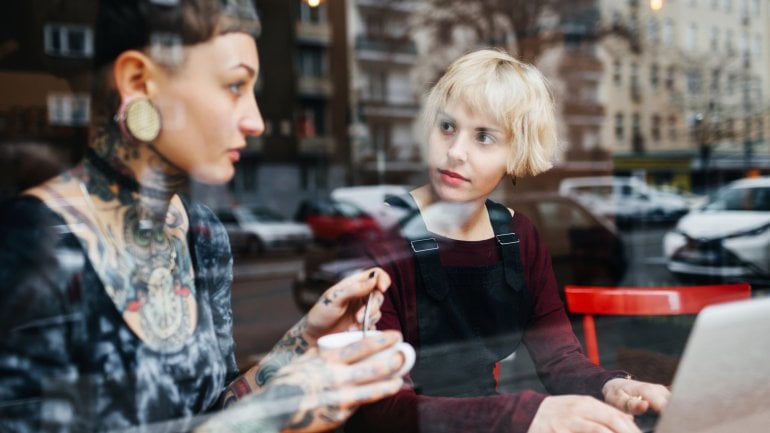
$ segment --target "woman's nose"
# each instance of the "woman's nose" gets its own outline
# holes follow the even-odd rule
[[[449,144],[447,151],[448,156],[453,160],[464,161],[467,156],[467,148],[466,137],[462,134],[457,134],[454,138]]]
[[[261,136],[265,129],[264,122],[258,107],[255,102],[253,109],[249,110],[239,121],[239,128],[244,135],[251,136]]]

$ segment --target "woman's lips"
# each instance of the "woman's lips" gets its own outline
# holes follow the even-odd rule
[[[227,152],[228,157],[231,161],[233,163],[239,161],[240,157],[240,151],[237,149],[229,149]]]
[[[450,185],[459,185],[463,183],[468,182],[468,179],[457,173],[452,171],[446,170],[439,170],[440,175],[443,182]]]

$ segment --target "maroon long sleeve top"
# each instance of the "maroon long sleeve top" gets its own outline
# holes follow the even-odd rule
[[[605,381],[625,374],[619,371],[609,371],[593,364],[586,358],[572,329],[559,294],[548,251],[529,219],[516,212],[511,221],[511,230],[519,235],[521,257],[526,285],[530,292],[533,306],[530,319],[525,329],[522,340],[530,353],[540,379],[550,394],[587,394],[603,400],[601,390]],[[531,390],[477,397],[439,397],[418,395],[412,388],[404,389],[394,396],[361,408],[345,427],[346,432],[420,432],[424,433],[481,432],[526,432],[546,395]],[[378,328],[399,330],[403,333],[405,341],[419,347],[415,263],[406,241],[398,234],[368,245],[366,253],[376,266],[381,266],[392,277],[392,285],[386,293]],[[457,241],[436,236],[442,265],[454,267],[490,265],[502,260],[494,238],[481,241]]]

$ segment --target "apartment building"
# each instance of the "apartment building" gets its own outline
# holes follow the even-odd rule
[[[419,110],[419,94],[412,78],[418,55],[409,24],[410,14],[414,11],[417,1],[409,0],[391,1],[363,0],[350,0],[348,4],[348,46],[350,50],[350,64],[351,158],[355,161],[354,174],[356,183],[410,183],[413,178],[423,172],[418,146],[413,133],[413,124]]]
[[[614,153],[616,170],[640,171],[660,182],[670,182],[689,188],[689,179],[702,180],[708,174],[719,174],[731,177],[738,176],[750,169],[768,169],[768,116],[770,81],[768,77],[768,25],[770,21],[770,3],[766,0],[599,0],[603,26],[611,31],[602,41],[600,54],[605,70],[600,88],[600,98],[605,108],[606,119],[601,130],[601,143]]]

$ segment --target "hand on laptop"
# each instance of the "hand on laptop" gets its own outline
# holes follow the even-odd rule
[[[635,424],[632,416],[590,396],[565,395],[563,396],[551,396],[544,399],[534,417],[527,433],[553,433],[560,432],[583,433],[595,432],[630,433],[640,433],[639,429]]]
[[[609,404],[627,413],[635,415],[639,415],[651,409],[657,412],[662,412],[666,406],[670,397],[670,391],[665,386],[661,385],[638,381],[632,379],[616,378],[606,382],[602,389],[605,401]]]

